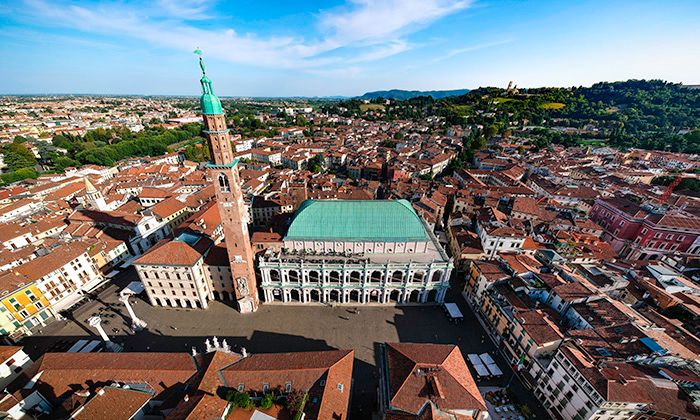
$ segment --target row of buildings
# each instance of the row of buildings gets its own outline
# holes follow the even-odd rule
[[[350,418],[355,353],[351,350],[335,350],[287,353],[249,354],[243,348],[239,353],[232,351],[225,339],[220,342],[215,336],[212,343],[207,339],[205,352],[179,353],[47,353],[32,362],[20,347],[0,346],[0,367],[11,366],[11,371],[0,370],[0,381],[4,387],[0,400],[0,413],[9,420],[43,417],[61,419],[137,419],[154,418],[177,419],[243,419],[247,420],[297,418],[313,420]],[[453,345],[398,343],[381,344],[381,363],[378,367],[380,415],[383,419],[463,418],[484,419],[489,417],[486,405],[458,348]]]

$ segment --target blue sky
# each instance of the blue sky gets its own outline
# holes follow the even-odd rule
[[[47,93],[149,94],[198,94],[198,67],[192,51],[199,46],[205,53],[208,73],[218,94],[235,96],[358,95],[367,91],[396,88],[429,90],[504,86],[511,80],[523,87],[589,85],[600,80],[625,80],[631,78],[657,78],[689,84],[700,84],[700,1],[578,1],[396,0],[258,1],[158,0],[143,2],[124,0],[79,1],[47,0],[0,0],[0,94]]]

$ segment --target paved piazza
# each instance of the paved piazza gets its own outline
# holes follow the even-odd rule
[[[457,301],[465,316],[464,322],[456,325],[449,322],[439,306],[312,306],[262,305],[256,313],[242,314],[224,303],[213,300],[207,310],[176,308],[153,307],[142,297],[132,297],[130,301],[137,316],[149,323],[145,330],[134,334],[130,332],[126,308],[118,299],[118,291],[136,275],[130,270],[115,278],[117,285],[109,285],[91,301],[74,310],[71,319],[54,322],[45,328],[40,335],[28,337],[22,342],[27,352],[34,358],[46,351],[65,351],[78,340],[86,338],[99,339],[96,330],[88,325],[87,320],[92,315],[101,314],[103,327],[113,340],[124,346],[124,351],[191,351],[192,346],[204,351],[204,340],[215,335],[226,340],[237,352],[242,345],[249,352],[278,352],[335,349],[355,349],[354,393],[352,401],[354,418],[366,418],[366,413],[374,407],[376,398],[377,374],[375,370],[375,347],[379,342],[425,342],[458,344],[464,354],[471,353],[491,352],[506,375],[501,384],[505,384],[510,374],[507,364],[497,355],[493,345],[461,297],[449,292],[446,301]],[[515,379],[511,385],[520,397],[532,404],[529,393]]]

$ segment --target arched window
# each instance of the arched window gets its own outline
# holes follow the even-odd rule
[[[221,173],[218,177],[220,191],[223,192],[230,192],[230,186],[228,178],[225,174]]]

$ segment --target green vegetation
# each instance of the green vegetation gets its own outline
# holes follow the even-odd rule
[[[23,141],[17,141],[3,146],[2,151],[5,161],[7,173],[2,174],[0,178],[5,184],[39,176],[38,165],[46,172],[62,172],[68,167],[78,167],[84,164],[93,164],[107,166],[112,166],[118,161],[129,157],[161,155],[169,151],[169,146],[181,142],[188,145],[185,149],[186,158],[196,161],[208,160],[208,149],[194,146],[197,142],[201,143],[205,140],[200,136],[202,125],[194,123],[170,130],[160,127],[150,127],[138,133],[132,132],[126,128],[110,129],[98,129],[89,131],[83,136],[68,134],[59,134],[53,137],[52,142],[42,141],[36,142],[39,159],[25,146]]]
[[[1,149],[4,156],[4,162],[7,167],[8,171],[14,171],[25,168],[33,168],[38,163],[33,153],[22,144],[18,143],[11,143],[6,145]]]
[[[258,404],[258,407],[263,410],[269,409],[273,406],[275,399],[274,395],[270,393],[266,393],[261,399]]]
[[[155,156],[167,153],[169,145],[199,136],[202,128],[201,124],[192,123],[170,130],[160,127],[151,127],[140,132],[134,133],[125,128],[111,130],[99,129],[87,132],[84,136],[58,135],[53,138],[53,145],[68,150],[68,157],[77,161],[81,164],[92,164],[108,166],[112,166],[118,161],[125,158],[137,156]]]
[[[539,106],[542,108],[545,109],[561,109],[565,107],[565,104],[556,102],[548,102],[550,103],[545,103]]]
[[[322,172],[325,166],[325,160],[324,155],[320,153],[315,156],[309,160],[307,165],[309,170],[315,173],[319,173]]]
[[[381,104],[371,103],[364,104],[364,103],[359,106],[359,107],[361,111],[376,110],[383,110],[385,109],[385,105]]]
[[[674,191],[680,191],[684,190],[689,191],[700,194],[700,179],[692,178],[683,178],[680,182],[674,189]],[[651,184],[654,185],[665,186],[669,186],[674,180],[676,176],[660,176],[652,179]]]
[[[604,144],[624,148],[632,147],[690,153],[700,153],[700,90],[658,80],[630,80],[624,82],[598,83],[590,87],[523,89],[517,94],[498,88],[480,88],[463,95],[438,100],[425,96],[402,101],[392,100],[381,116],[366,118],[387,120],[421,118],[435,115],[445,117],[448,124],[467,126],[477,124],[485,127],[494,126],[500,134],[507,128],[535,128],[521,135],[530,138],[533,145],[543,148],[552,143],[568,145],[591,144]],[[367,105],[356,99],[325,106],[325,110],[344,116],[358,116],[364,112],[362,106],[384,103],[381,97]],[[574,130],[556,130],[557,126]]]

